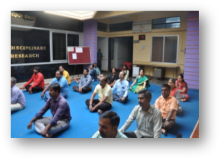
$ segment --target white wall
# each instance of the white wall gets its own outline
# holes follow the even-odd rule
[[[102,55],[103,56],[102,59],[102,66],[101,70],[109,71],[108,70],[108,38],[104,37],[98,37],[98,43],[97,41],[98,48],[96,49],[101,49]]]

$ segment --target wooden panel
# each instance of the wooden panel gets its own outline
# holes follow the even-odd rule
[[[197,124],[191,137],[192,138],[199,138],[199,122],[198,120],[198,124]]]

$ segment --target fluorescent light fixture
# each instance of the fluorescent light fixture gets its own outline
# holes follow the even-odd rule
[[[96,12],[97,11],[43,11],[46,13],[53,14],[55,15],[62,16],[74,19],[82,20],[91,19],[95,16]]]

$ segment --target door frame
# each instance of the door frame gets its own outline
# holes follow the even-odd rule
[[[131,49],[131,53],[132,55],[130,59],[131,59],[131,63],[133,64],[133,38],[135,37],[131,36],[124,36],[122,37],[109,37],[108,40],[108,71],[112,72],[111,71],[111,39],[118,38],[131,38],[131,44],[132,42]],[[132,72],[129,73],[131,75]],[[132,69],[130,70],[132,71]]]

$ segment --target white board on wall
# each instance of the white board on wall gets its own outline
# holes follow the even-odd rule
[[[132,27],[132,31],[133,33],[144,32],[151,32],[152,28],[151,21],[148,21],[144,22],[139,22],[133,23]]]
[[[141,68],[134,66],[133,67],[133,72],[132,76],[135,77],[139,75],[139,69]]]

